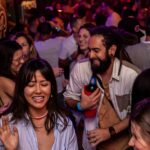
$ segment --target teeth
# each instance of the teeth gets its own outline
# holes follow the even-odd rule
[[[45,98],[42,96],[35,96],[34,95],[33,100],[37,100],[35,101],[39,100],[43,100]]]

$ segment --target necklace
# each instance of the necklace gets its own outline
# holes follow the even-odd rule
[[[31,116],[29,113],[30,118],[37,120],[39,120],[45,118],[47,116],[48,112],[47,112],[41,116],[36,116],[38,117]]]

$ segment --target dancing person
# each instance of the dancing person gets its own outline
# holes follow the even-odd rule
[[[32,150],[50,150],[48,149],[55,150],[57,149],[62,150],[78,150],[76,136],[74,129],[71,122],[67,116],[61,108],[59,108],[56,100],[57,98],[57,89],[55,77],[52,69],[50,65],[45,60],[39,59],[34,59],[25,63],[21,68],[18,74],[18,77],[16,81],[16,85],[15,90],[14,99],[12,107],[12,114],[7,117],[2,117],[2,125],[0,128],[0,138],[4,148],[8,149],[12,149],[25,150],[25,149]],[[11,121],[8,120],[11,116]]]

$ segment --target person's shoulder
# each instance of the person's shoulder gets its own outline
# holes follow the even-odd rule
[[[78,60],[77,63],[82,64],[88,63],[86,64],[90,63],[90,62],[89,58],[85,58]]]
[[[129,70],[128,72],[129,74],[129,71],[131,72],[135,72],[135,74],[139,74],[141,71],[137,66],[127,61],[123,60],[122,63],[124,68],[126,68],[126,70]]]
[[[3,86],[8,84],[12,84],[13,83],[14,85],[14,81],[6,77],[2,76],[0,76],[0,86]]]
[[[142,42],[132,45],[130,45],[126,47],[126,50],[130,51],[131,50],[135,50],[135,52],[137,48],[142,47],[144,46],[142,45],[146,45]]]
[[[89,68],[91,65],[90,60],[89,62],[89,58],[83,58],[85,59],[78,60],[75,65],[75,67],[80,68],[82,68],[82,70]]]

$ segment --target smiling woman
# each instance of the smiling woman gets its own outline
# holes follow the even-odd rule
[[[13,37],[14,39],[12,40],[15,40],[22,48],[23,53],[25,60],[28,60],[33,58],[37,58],[39,57],[37,52],[34,46],[32,38],[24,33],[20,32],[16,33],[17,34]]]
[[[14,92],[15,83],[14,81],[18,72],[20,68],[24,62],[22,51],[22,50],[21,46],[17,43],[13,41],[5,41],[0,43],[0,97],[1,101],[0,110],[0,115],[4,113],[8,108],[10,105],[12,101],[12,99]]]
[[[51,67],[45,60],[39,59],[34,59],[25,63],[20,69],[16,83],[13,105],[12,106],[12,115],[10,123],[7,117],[2,118],[2,127],[0,127],[0,138],[3,145],[6,149],[10,149],[27,150],[25,149],[32,150],[39,150],[37,149],[50,150],[48,149],[55,150],[57,149],[62,150],[78,150],[76,136],[72,123],[67,116],[64,110],[59,107],[57,103],[57,89],[55,77],[53,71]],[[10,131],[10,124],[17,126]]]

